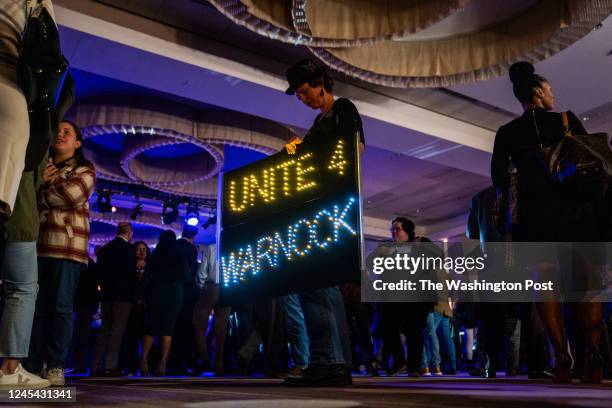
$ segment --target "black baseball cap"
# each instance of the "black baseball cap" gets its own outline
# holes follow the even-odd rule
[[[327,68],[326,66],[317,64],[314,60],[307,59],[300,61],[287,70],[286,77],[290,87],[284,92],[289,95],[294,94],[297,89],[305,83],[311,80],[321,77]]]

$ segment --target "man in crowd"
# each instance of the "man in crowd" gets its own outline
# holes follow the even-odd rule
[[[193,314],[193,320],[195,328],[195,339],[199,362],[197,368],[197,373],[201,373],[210,366],[210,362],[208,353],[206,333],[211,312],[214,311],[214,334],[215,332],[214,369],[215,375],[224,375],[223,353],[230,312],[230,307],[221,307],[219,300],[218,267],[216,253],[216,245],[212,244],[202,248],[202,261],[200,265],[196,279],[196,285],[199,291],[196,302]]]
[[[183,301],[180,313],[174,331],[174,343],[170,357],[170,365],[174,375],[189,375],[188,367],[191,365],[191,352],[194,348],[194,340],[192,318],[195,300],[195,280],[198,268],[197,256],[199,251],[195,245],[195,240],[198,230],[196,226],[185,225],[183,229],[181,238],[177,240],[177,246],[179,251],[186,262],[189,268],[191,280],[183,285]]]
[[[118,225],[116,238],[104,246],[100,251],[97,265],[102,293],[102,327],[94,349],[94,357],[91,371],[92,375],[118,376],[122,374],[117,367],[119,351],[129,316],[134,303],[135,295],[138,282],[136,268],[136,259],[135,248],[130,243],[133,233],[131,224],[123,222]]]

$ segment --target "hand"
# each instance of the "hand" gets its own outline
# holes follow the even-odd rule
[[[54,166],[53,162],[50,159],[44,171],[43,178],[44,182],[46,183],[56,177],[58,169]]]
[[[146,307],[145,301],[141,299],[137,301],[137,310],[143,312]]]
[[[296,136],[293,136],[285,146],[287,153],[291,155],[295,154],[297,146],[297,145],[302,143],[302,140]]]

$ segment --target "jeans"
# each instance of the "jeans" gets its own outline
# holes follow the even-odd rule
[[[310,365],[327,365],[336,364],[348,366],[351,362],[350,342],[343,301],[341,293],[338,287],[330,287],[298,294],[304,315],[308,335],[310,342]]]
[[[38,267],[39,291],[37,299],[28,359],[24,360],[23,365],[29,371],[35,373],[41,372],[43,364],[46,361],[48,369],[57,368],[64,368],[72,337],[73,329],[73,301],[78,285],[80,273],[86,265],[74,261],[61,259],[43,257],[38,259]]]
[[[426,326],[424,333],[424,348],[421,368],[437,367],[441,367],[440,347],[439,338],[445,347],[445,351],[448,358],[448,370],[456,370],[456,363],[455,346],[451,336],[450,325],[450,318],[438,312],[430,312],[427,317]]]
[[[300,302],[299,295],[293,294],[281,298],[286,319],[286,329],[289,342],[291,346],[293,365],[304,368],[309,365],[310,356],[309,349],[310,345],[306,329],[303,311]]]
[[[0,278],[3,282],[2,286],[4,302],[4,308],[0,322],[0,356],[12,358],[23,358],[28,356],[28,350],[36,301],[38,276],[36,258],[36,242],[6,242],[5,255],[0,272]]]
[[[103,369],[112,370],[117,369],[120,349],[123,338],[125,333],[125,329],[133,306],[132,302],[110,301],[102,301],[102,326],[94,348],[94,356],[92,364],[92,373]]]

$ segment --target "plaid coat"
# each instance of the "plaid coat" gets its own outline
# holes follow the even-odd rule
[[[56,177],[44,185],[38,192],[38,206],[41,223],[38,247],[38,256],[71,260],[84,264],[88,264],[89,214],[89,205],[88,201],[94,190],[95,184],[95,170],[92,164],[76,166],[76,159],[70,159],[59,169]]]

